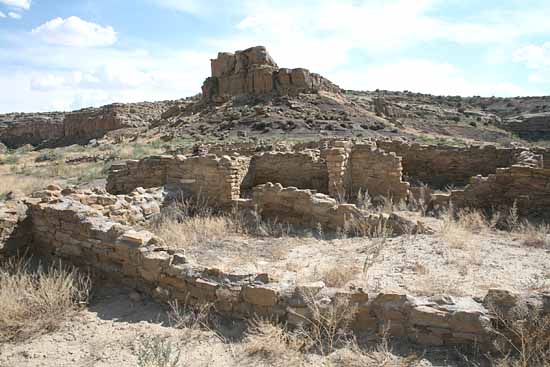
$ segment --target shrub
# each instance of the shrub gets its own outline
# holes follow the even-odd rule
[[[21,339],[38,332],[55,330],[63,318],[88,301],[91,284],[89,276],[80,273],[73,268],[69,268],[59,263],[47,267],[39,266],[34,270],[29,260],[17,259],[12,258],[3,262],[0,267],[0,340],[8,340]]]

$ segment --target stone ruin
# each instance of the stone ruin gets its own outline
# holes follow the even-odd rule
[[[495,307],[513,308],[525,304],[534,305],[550,315],[550,295],[538,292],[519,294],[493,289],[483,298],[438,296],[426,298],[389,290],[370,295],[360,288],[329,288],[322,282],[288,284],[264,273],[226,272],[194,262],[182,251],[175,250],[160,238],[139,226],[161,212],[162,207],[177,194],[192,198],[207,197],[209,205],[225,210],[255,210],[265,218],[283,220],[294,226],[313,229],[320,225],[327,231],[341,231],[354,224],[365,234],[382,225],[391,229],[394,234],[410,234],[426,230],[422,223],[411,221],[396,214],[381,214],[362,209],[351,203],[360,192],[391,198],[395,202],[412,200],[416,187],[406,180],[419,181],[431,170],[438,175],[435,185],[441,182],[459,182],[477,166],[489,171],[488,177],[473,177],[463,189],[446,194],[434,194],[428,200],[478,207],[518,204],[523,215],[547,216],[550,211],[550,170],[544,167],[543,157],[522,148],[504,149],[491,147],[448,148],[453,154],[456,170],[445,175],[435,162],[445,148],[386,141],[353,142],[335,140],[309,145],[307,149],[289,147],[285,152],[263,152],[246,155],[214,155],[202,150],[200,155],[158,156],[114,164],[109,174],[107,189],[79,190],[52,185],[28,197],[0,204],[0,253],[5,255],[26,249],[45,257],[59,257],[78,265],[92,268],[133,286],[162,301],[177,299],[183,302],[214,304],[218,312],[232,317],[247,318],[257,316],[274,318],[298,327],[310,311],[303,294],[309,294],[324,305],[344,298],[356,311],[352,325],[358,331],[374,331],[400,337],[428,346],[477,346],[488,349],[494,336]],[[488,168],[489,160],[501,159]],[[405,161],[401,155],[412,157]]]
[[[300,93],[318,93],[322,91],[334,93],[340,93],[340,88],[318,74],[312,73],[302,68],[291,69],[285,68],[279,68],[273,59],[267,52],[265,47],[258,46],[233,53],[221,52],[216,59],[211,60],[211,67],[212,75],[205,80],[202,88],[203,100],[215,102],[226,102],[230,97],[241,96],[296,95]]]

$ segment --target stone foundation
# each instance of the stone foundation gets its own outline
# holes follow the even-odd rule
[[[304,324],[313,303],[323,307],[339,304],[352,308],[354,316],[351,326],[358,332],[375,332],[392,337],[402,337],[425,346],[475,346],[485,349],[490,348],[490,343],[497,335],[493,334],[494,318],[487,305],[512,298],[519,302],[522,298],[502,290],[491,290],[483,302],[468,297],[456,298],[447,296],[431,297],[416,297],[399,292],[385,291],[375,294],[368,294],[359,289],[338,289],[325,287],[322,282],[289,284],[280,282],[266,274],[232,274],[190,263],[183,253],[169,250],[162,240],[150,233],[117,223],[99,213],[94,209],[56,190],[49,190],[51,194],[27,200],[32,218],[31,233],[34,239],[32,250],[40,254],[64,258],[68,261],[83,266],[87,266],[121,280],[150,294],[160,301],[177,300],[189,304],[212,303],[217,311],[227,316],[249,318],[257,316],[268,317],[296,326]],[[550,312],[550,294],[529,294],[529,300],[535,300],[534,304],[543,305],[542,312]],[[511,297],[493,297],[505,293]]]
[[[232,157],[226,156],[220,157],[210,156],[157,156],[115,164],[111,168],[107,182],[107,191],[114,194],[128,193],[139,187],[146,188],[166,186],[173,192],[186,197],[202,197],[206,199],[214,206],[224,206],[229,205],[240,196],[240,186],[248,169],[249,159],[242,157]]]
[[[479,175],[471,178],[470,183],[462,190],[455,190],[446,195],[441,194],[435,199],[440,203],[451,202],[458,207],[469,207],[487,210],[500,210],[506,212],[515,204],[520,215],[549,220],[550,216],[550,169],[536,168],[516,165],[508,168],[498,168],[496,173],[485,177]]]
[[[422,226],[395,215],[373,214],[360,209],[353,204],[340,204],[334,199],[326,195],[309,190],[301,190],[294,187],[284,187],[279,184],[268,183],[264,185],[256,186],[253,191],[252,204],[264,218],[274,220],[279,223],[287,223],[297,227],[350,234],[359,234],[363,235],[375,232],[381,228],[386,227],[391,234],[414,233],[422,231]]]

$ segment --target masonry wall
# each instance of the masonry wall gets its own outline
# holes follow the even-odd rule
[[[170,250],[163,241],[150,233],[117,223],[103,216],[90,207],[57,192],[28,201],[32,219],[33,250],[44,255],[60,257],[81,266],[89,266],[138,288],[163,301],[176,299],[188,303],[213,303],[219,313],[239,317],[251,317],[255,315],[272,318],[296,326],[303,324],[311,312],[304,295],[309,295],[316,302],[321,302],[325,305],[343,302],[357,311],[352,326],[358,331],[372,331],[389,335],[404,337],[423,345],[475,345],[485,349],[491,340],[491,315],[484,304],[467,297],[450,298],[443,302],[438,302],[436,298],[414,297],[401,292],[385,292],[370,295],[359,289],[340,289],[328,288],[321,282],[289,285],[276,282],[267,274],[232,274],[190,263],[181,252]]]
[[[0,258],[10,255],[16,254],[18,250],[23,248],[28,244],[30,240],[27,215],[27,207],[19,201],[12,201],[0,202]]]
[[[209,155],[207,156],[160,156],[145,158],[139,161],[133,160],[118,164],[112,165],[107,181],[107,190],[111,193],[118,194],[130,192],[138,187],[148,188],[152,187],[167,186],[170,190],[188,197],[198,197],[207,198],[213,206],[223,206],[229,204],[240,196],[240,186],[248,169],[249,159],[242,157],[231,157],[227,156],[219,157]]]
[[[328,174],[326,162],[319,158],[319,151],[304,151],[302,152],[275,152],[261,153],[253,156],[250,165],[251,175],[251,179],[247,188],[249,189],[254,186],[264,184],[268,182],[279,183],[284,186],[315,190],[322,193],[328,193]]]
[[[496,172],[496,168],[507,167],[515,163],[515,158],[519,151],[515,149],[497,148],[493,146],[461,148],[446,146],[440,146],[412,144],[396,141],[378,141],[376,145],[387,152],[394,152],[402,158],[403,172],[411,183],[424,183],[436,188],[444,188],[450,185],[466,185],[471,177],[480,174],[485,176]]]
[[[414,233],[421,231],[421,227],[416,223],[395,215],[373,214],[359,209],[356,205],[338,203],[337,200],[324,194],[298,189],[294,187],[284,187],[280,184],[268,183],[254,187],[251,203],[260,213],[262,217],[282,223],[287,223],[301,228],[318,229],[320,228],[325,231],[334,231],[354,235],[363,235],[372,233],[384,225],[392,234]]]
[[[351,197],[357,197],[359,192],[365,193],[367,190],[371,197],[382,196],[390,198],[395,202],[403,200],[407,200],[408,196],[409,183],[402,181],[402,169],[401,158],[394,153],[388,153],[371,145],[364,144],[362,145],[354,145],[351,151],[349,167],[350,173],[350,188],[349,190]]]
[[[449,199],[456,205],[492,210],[493,209],[506,211],[516,203],[520,215],[528,216],[548,220],[550,219],[550,169],[536,168],[521,166],[514,166],[507,168],[500,168],[493,174],[486,177],[480,176],[472,177],[469,184],[462,190],[453,191]]]

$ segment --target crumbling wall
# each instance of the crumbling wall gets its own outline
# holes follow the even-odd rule
[[[388,153],[369,144],[359,144],[352,147],[350,158],[350,185],[349,193],[352,198],[357,197],[359,192],[365,193],[366,191],[372,197],[382,196],[390,198],[395,202],[407,200],[408,196],[409,183],[402,181],[402,169],[401,158],[394,153]]]
[[[252,187],[270,182],[275,182],[288,187],[296,187],[304,189],[311,189],[323,193],[328,193],[328,172],[326,162],[320,158],[318,151],[309,150],[301,152],[271,152],[261,153],[253,156],[250,164],[251,176],[247,190]]]
[[[232,200],[239,198],[240,194],[240,187],[245,175],[248,171],[249,159],[244,157],[231,157],[227,156],[219,157],[210,155],[206,156],[157,156],[136,160],[132,160],[117,164],[112,166],[107,179],[107,189],[110,193],[117,194],[128,193],[139,187],[146,188],[166,186],[173,192],[186,197],[201,197],[208,200],[212,206],[223,206],[231,204]]]
[[[116,194],[123,194],[128,193],[139,187],[146,188],[165,186],[166,180],[166,174],[169,163],[176,159],[172,156],[152,156],[138,160],[129,160],[112,164],[108,174],[106,188],[109,193]]]
[[[212,303],[217,311],[229,316],[244,317],[269,317],[296,326],[302,325],[311,314],[311,302],[322,303],[323,307],[333,304],[346,304],[355,310],[354,319],[351,324],[356,331],[374,331],[382,335],[403,337],[420,344],[430,346],[455,345],[469,345],[487,349],[494,338],[491,312],[487,308],[504,299],[508,307],[511,299],[518,304],[523,298],[502,290],[490,290],[483,302],[469,297],[415,297],[399,291],[387,291],[369,295],[361,289],[341,289],[329,288],[322,282],[293,284],[279,283],[267,274],[232,274],[190,263],[183,253],[169,248],[162,240],[150,233],[117,223],[105,217],[89,206],[76,201],[56,190],[49,190],[50,194],[28,200],[32,219],[33,250],[40,253],[60,257],[79,265],[89,266],[138,288],[162,301],[177,300],[190,304]],[[550,296],[536,293],[528,295],[534,304],[542,304],[546,313]]]
[[[14,201],[0,202],[0,258],[4,256],[10,255],[23,251],[30,241],[27,217],[27,208],[22,202],[13,200]]]
[[[324,194],[312,192],[311,190],[301,190],[294,187],[284,187],[280,184],[267,183],[263,185],[256,186],[253,191],[252,204],[260,213],[262,217],[303,228],[316,229],[320,226],[323,230],[367,234],[375,231],[382,226],[386,226],[390,232],[396,234],[413,233],[421,230],[421,226],[396,215],[374,214],[361,210],[353,204],[339,204],[336,200]]]
[[[550,219],[550,169],[536,168],[516,165],[511,167],[497,169],[496,174],[492,174],[486,177],[479,175],[471,178],[470,183],[462,190],[455,190],[445,197],[456,206],[478,208],[489,210],[506,210],[515,204],[520,215],[540,218],[546,220]],[[437,198],[441,202],[444,198]]]
[[[224,206],[231,205],[234,200],[240,198],[240,187],[246,173],[248,171],[249,159],[242,157],[236,157],[208,155],[209,156],[178,156],[170,162],[167,169],[166,184],[169,189],[189,197],[202,197],[208,199],[211,205],[218,206]]]
[[[513,165],[519,150],[511,148],[498,148],[490,145],[481,147],[475,146],[464,148],[445,146],[411,144],[399,141],[378,141],[376,145],[387,152],[394,152],[402,158],[403,172],[413,183],[424,183],[436,188],[444,188],[450,185],[466,185],[471,177],[479,174],[484,175],[495,173],[497,168],[506,167]]]

